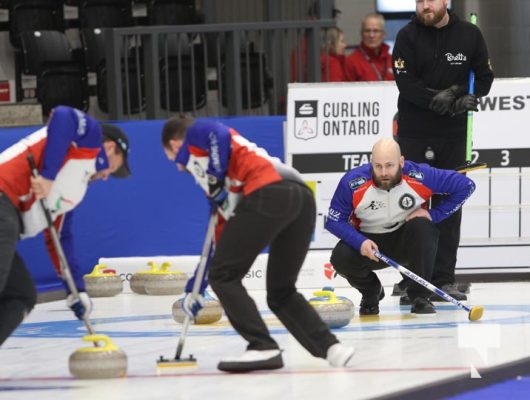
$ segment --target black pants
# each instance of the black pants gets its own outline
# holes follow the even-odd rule
[[[21,224],[18,213],[7,197],[0,192],[0,345],[4,342],[23,320],[25,316],[32,310],[36,302],[36,291],[32,278],[23,261],[16,251],[16,247],[21,230]]]
[[[362,233],[368,238],[374,241],[378,246],[381,253],[393,259],[400,264],[406,267],[419,276],[430,281],[436,255],[438,239],[438,230],[434,224],[426,218],[412,218],[400,228],[394,232],[382,234],[376,234]],[[378,294],[381,284],[374,270],[388,267],[386,263],[374,261],[362,255],[356,250],[341,240],[334,248],[330,260],[337,273],[348,281],[351,286],[359,290],[364,295],[369,296]],[[412,301],[417,297],[426,297],[430,294],[429,290],[411,280],[406,292]]]
[[[402,153],[405,158],[416,162],[427,163],[434,167],[444,169],[454,169],[459,166],[465,165],[466,145],[466,138],[452,139],[426,139],[406,138],[400,137],[399,142]],[[457,261],[457,253],[460,240],[460,230],[462,215],[461,209],[437,225],[440,231],[440,236],[438,246],[438,250],[432,279],[432,283],[436,286],[440,287],[446,284],[450,284],[455,282],[455,269]],[[427,160],[424,153],[429,146],[434,152],[435,156],[434,160]],[[434,196],[432,206],[434,206],[441,200],[442,196]]]
[[[316,207],[312,192],[304,185],[287,181],[283,181],[262,188],[244,197],[235,209],[235,215],[228,220],[221,234],[211,261],[209,272],[209,281],[212,288],[217,295],[232,326],[248,343],[247,350],[264,350],[277,349],[278,345],[270,335],[267,327],[261,317],[255,303],[242,284],[242,280],[256,258],[265,247],[269,244],[269,251],[266,275],[267,303],[269,307],[289,331],[313,356],[325,358],[327,350],[330,346],[338,341],[305,298],[296,290],[295,283],[309,247],[315,224]]]

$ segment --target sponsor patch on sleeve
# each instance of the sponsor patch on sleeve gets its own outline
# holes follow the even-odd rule
[[[349,188],[353,190],[361,186],[365,183],[367,182],[367,178],[363,177],[359,177],[349,181]]]
[[[340,219],[341,213],[342,212],[332,209],[334,208],[329,208],[328,215],[328,217],[330,220],[337,221]]]
[[[412,170],[410,171],[409,171],[408,175],[413,178],[417,180],[424,180],[424,176],[423,172],[419,171]]]

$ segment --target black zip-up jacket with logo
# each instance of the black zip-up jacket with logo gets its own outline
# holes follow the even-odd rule
[[[398,136],[412,138],[461,138],[466,136],[466,112],[454,116],[440,115],[430,110],[429,105],[435,93],[433,90],[444,90],[455,84],[463,87],[460,95],[467,93],[469,73],[472,69],[475,74],[475,94],[480,97],[488,94],[493,81],[493,73],[491,69],[486,43],[478,27],[469,22],[460,20],[454,13],[449,12],[450,19],[447,25],[441,28],[424,26],[415,15],[411,21],[398,32],[392,56],[394,77],[399,90],[398,107],[399,114],[398,125]]]

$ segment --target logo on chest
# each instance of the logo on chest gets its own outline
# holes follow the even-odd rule
[[[400,207],[405,210],[409,210],[409,209],[413,208],[416,203],[415,199],[409,194],[406,194],[402,195],[398,202],[399,206]]]
[[[453,55],[453,54],[449,52],[445,54],[447,60],[450,65],[462,65],[467,59],[467,58],[464,54],[460,53]]]
[[[377,201],[373,200],[365,207],[364,206],[364,210],[371,210],[373,211],[385,208],[385,203],[381,201]]]
[[[192,174],[198,178],[205,178],[206,174],[204,169],[200,162],[197,160],[193,160],[193,161],[191,165]]]

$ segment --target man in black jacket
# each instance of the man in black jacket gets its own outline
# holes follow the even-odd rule
[[[416,0],[416,14],[409,23],[398,32],[392,56],[394,77],[400,93],[398,100],[398,129],[397,134],[403,156],[411,161],[428,163],[432,166],[443,169],[453,169],[466,163],[467,111],[478,111],[478,97],[487,95],[493,82],[493,74],[490,64],[486,44],[480,31],[475,25],[461,20],[452,12],[447,9],[448,0]],[[440,236],[432,283],[459,300],[466,300],[466,296],[458,290],[455,284],[455,271],[457,251],[460,239],[461,209],[439,224]],[[475,74],[474,94],[469,94],[468,81],[471,70]],[[402,297],[402,303],[407,304],[407,299]]]

